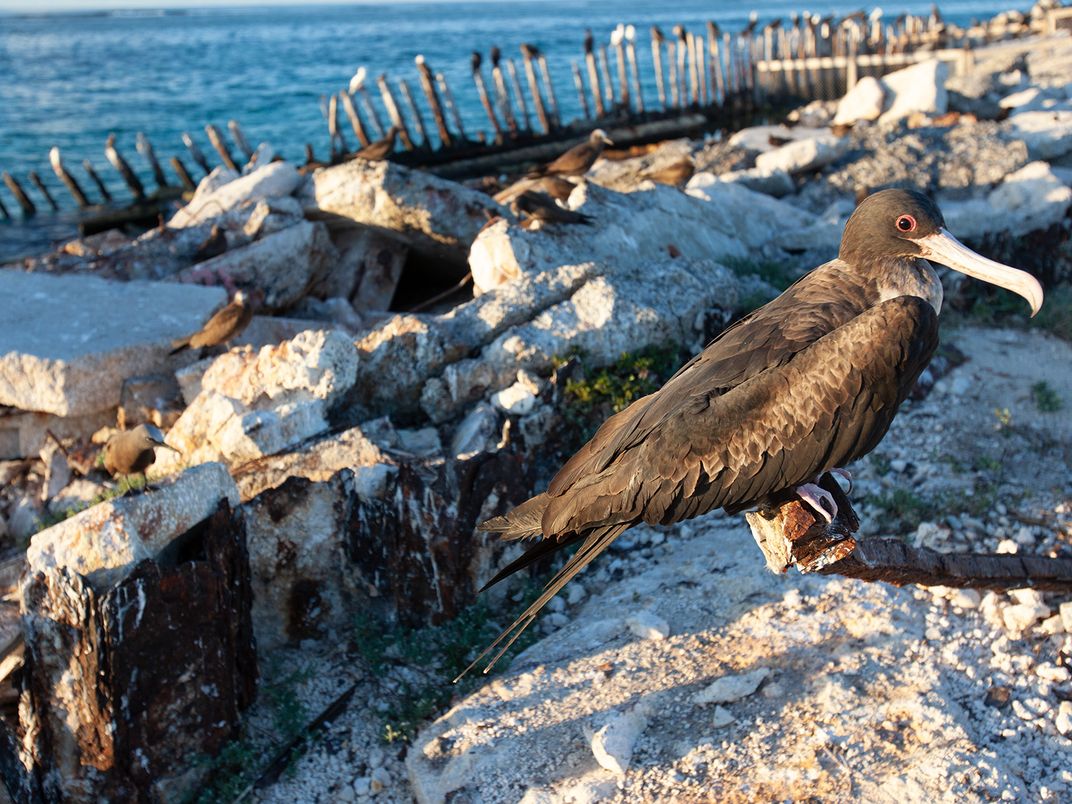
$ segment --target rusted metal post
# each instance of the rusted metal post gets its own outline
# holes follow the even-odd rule
[[[633,89],[633,94],[636,99],[636,109],[639,114],[644,114],[645,111],[635,46],[636,30],[634,26],[630,24],[625,29],[626,49]]]
[[[516,134],[518,127],[517,121],[514,115],[508,91],[502,69],[500,65],[501,59],[501,51],[496,45],[490,49],[489,56],[492,67],[491,72],[498,106],[508,128],[512,134]]]
[[[377,76],[377,83],[383,102],[394,127],[398,129],[399,135],[406,150],[413,150],[414,144],[395,98],[390,88],[385,73]]]
[[[524,42],[520,47],[527,81],[534,104],[537,117],[542,128],[545,133],[552,129],[542,99],[536,75],[534,59],[537,54],[536,48]]]
[[[234,160],[228,148],[221,131],[213,124],[207,124],[204,129],[208,138],[210,143],[220,156],[224,165],[235,172],[241,172],[240,168]]]
[[[36,207],[17,180],[8,171],[3,171],[0,176],[18,203],[25,217],[33,217],[36,213]]]
[[[679,107],[677,62],[676,49],[676,36],[665,39],[667,63],[668,81],[670,86],[669,99],[670,108],[675,108]]]
[[[338,100],[337,95],[333,93],[328,100],[326,111],[326,116],[331,146],[331,158],[333,161],[336,157],[347,153],[349,149],[340,129],[338,125]]]
[[[662,48],[666,38],[657,26],[651,26],[651,50],[657,88],[657,92],[661,106],[664,112],[668,110],[668,104],[664,81],[664,76],[662,64]]]
[[[561,121],[558,108],[557,99],[551,79],[546,57],[542,52],[537,51],[537,63],[539,67],[542,81],[546,95],[546,99],[548,107],[549,117],[552,127],[560,125]]]
[[[512,59],[507,58],[503,61],[514,97],[520,111],[522,128],[527,131],[533,131],[527,103],[515,64]],[[538,99],[539,95],[538,91],[533,95],[534,99]],[[537,108],[542,108],[542,102],[537,104]]]
[[[589,90],[592,95],[597,118],[603,118],[606,113],[596,60],[594,52],[594,38],[590,29],[585,34],[584,45],[585,59],[589,83]]]
[[[50,151],[49,155],[50,163],[55,174],[66,187],[79,207],[85,207],[89,205],[88,199],[76,179],[68,171],[62,161],[60,150],[58,147],[53,147]]]
[[[195,163],[203,170],[206,175],[211,172],[212,168],[196,143],[188,132],[182,132],[181,136],[182,140]]]
[[[581,73],[578,63],[575,60],[571,62],[571,66],[575,87],[577,91],[584,118],[589,119],[591,115],[587,97],[585,90]]]
[[[443,73],[436,73],[436,79],[444,104],[448,111],[455,125],[459,137],[463,142],[468,139],[461,116],[454,101],[452,93]]]
[[[108,160],[119,173],[136,199],[140,201],[145,197],[143,185],[128,163],[115,146],[116,137],[112,132],[106,140],[105,155]]]
[[[371,141],[365,131],[363,123],[353,102],[352,94],[349,91],[345,90],[339,93],[344,111],[351,125],[351,127],[361,147],[367,147]]]
[[[612,110],[616,107],[616,101],[614,87],[610,71],[606,45],[600,45],[598,48],[598,55],[601,75],[603,80],[604,100],[605,109]]]
[[[367,72],[364,66],[358,68],[351,80],[348,88],[350,93],[359,96],[367,118],[374,130],[374,139],[382,139],[385,135],[386,129],[383,124],[366,86]]]
[[[501,142],[503,138],[503,131],[490,100],[481,70],[482,56],[478,51],[473,51],[471,58],[472,74],[481,102],[494,130],[496,142]]]
[[[454,143],[447,125],[441,102],[436,88],[434,76],[423,55],[418,54],[415,59],[421,86],[432,112],[438,135],[443,147],[449,148]]]
[[[624,24],[619,24],[611,34],[611,45],[614,49],[619,91],[619,96],[621,100],[621,105],[627,112],[630,108],[630,91],[623,43],[624,39]]]
[[[137,151],[147,162],[153,174],[154,180],[158,188],[165,188],[168,184],[167,179],[156,157],[152,144],[141,131],[136,134],[135,146]]]
[[[233,141],[239,150],[247,161],[253,156],[254,151],[249,145],[240,126],[236,120],[232,119],[227,121],[227,127]]]
[[[191,193],[196,191],[196,184],[193,180],[184,164],[178,156],[171,156],[169,163],[179,179],[181,185],[185,191]]]
[[[717,25],[712,21],[708,21],[706,25],[707,29],[708,53],[708,63],[713,99],[721,104],[725,101],[726,93],[725,79],[719,45],[720,33]]]
[[[687,38],[684,27],[680,25],[675,25],[672,30],[675,36],[677,77],[678,85],[677,89],[678,107],[683,109],[687,104]]]
[[[6,220],[10,220],[11,216],[7,208],[2,199],[0,199],[0,217]]]
[[[102,197],[105,202],[110,202],[112,197],[107,187],[95,170],[91,162],[87,159],[83,159],[82,164],[83,169],[89,177],[92,182],[96,185]]]
[[[430,144],[424,120],[422,115],[414,100],[410,87],[405,79],[399,79],[398,83],[400,92],[406,104],[415,123],[418,135],[420,139],[420,147],[430,147]]]
[[[33,170],[28,172],[28,177],[30,181],[39,191],[53,210],[58,210],[59,208],[55,200],[37,172]]]

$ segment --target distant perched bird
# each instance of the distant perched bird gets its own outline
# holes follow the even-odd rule
[[[838,257],[807,274],[778,297],[727,329],[656,391],[609,418],[555,476],[546,491],[480,526],[511,541],[527,541],[533,546],[493,577],[488,586],[568,545],[579,546],[537,599],[476,661],[497,649],[492,665],[532,621],[542,607],[624,531],[637,523],[672,524],[721,507],[731,513],[797,496],[828,523],[838,514],[834,497],[816,483],[819,477],[867,454],[879,443],[937,346],[942,284],[929,259],[1027,298],[1033,314],[1042,306],[1044,292],[1034,276],[979,256],[946,231],[941,211],[919,191],[883,190],[863,200],[845,226]]]
[[[197,349],[225,344],[240,334],[251,321],[253,314],[253,305],[245,292],[240,290],[236,292],[232,301],[214,314],[199,331],[185,338],[173,341],[170,354],[174,354],[186,348],[193,348]]]
[[[588,140],[570,149],[548,164],[529,173],[530,178],[542,176],[583,176],[602,155],[605,145],[614,145],[602,129],[595,129],[590,135]]]
[[[695,166],[692,160],[686,156],[675,162],[656,168],[650,168],[642,173],[640,177],[662,184],[677,186],[683,185],[690,180],[695,171]]]
[[[392,126],[383,139],[374,142],[364,148],[352,153],[351,158],[360,158],[370,161],[379,161],[384,159],[390,155],[395,149],[396,140],[399,130],[397,126]]]
[[[131,430],[117,433],[107,440],[103,452],[104,467],[114,477],[140,474],[144,476],[147,468],[155,462],[155,449],[162,446],[179,454],[179,451],[165,442],[163,433],[153,424],[141,424]]]
[[[529,190],[523,193],[514,200],[511,207],[516,216],[523,213],[531,219],[537,220],[543,223],[586,224],[591,224],[593,220],[590,216],[561,207],[549,196],[543,193]]]

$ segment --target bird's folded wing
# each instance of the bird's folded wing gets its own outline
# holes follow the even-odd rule
[[[577,478],[567,487],[553,491],[542,521],[544,534],[561,534],[626,522],[670,523],[719,507],[737,510],[755,504],[772,493],[807,481],[819,471],[846,464],[870,451],[884,435],[896,411],[937,347],[937,315],[924,299],[901,296],[874,307],[796,353],[787,362],[759,372],[728,392],[679,393],[661,403],[673,406],[643,438],[612,454],[595,456],[606,468]]]

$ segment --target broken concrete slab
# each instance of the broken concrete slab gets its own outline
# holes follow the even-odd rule
[[[207,463],[193,468],[152,490],[131,494],[101,503],[34,535],[27,550],[27,562],[31,573],[49,570],[68,570],[84,577],[95,589],[103,590],[127,576],[140,561],[157,556],[177,536],[213,514],[222,499],[234,507],[239,501],[238,491],[225,467],[218,463]]]
[[[83,416],[118,406],[123,381],[131,376],[154,372],[166,359],[173,340],[198,330],[227,298],[224,289],[159,282],[113,282],[90,276],[70,275],[60,276],[5,270],[0,272],[0,320],[5,321],[0,333],[0,404],[64,416]],[[144,314],[116,316],[114,310],[140,311]]]
[[[932,115],[941,115],[947,111],[948,99],[945,83],[949,73],[949,64],[936,59],[931,59],[884,76],[881,81],[885,94],[885,105],[883,113],[879,119],[880,124],[894,123],[903,119],[916,112]]]
[[[236,174],[222,175],[214,182],[203,180],[189,203],[178,211],[167,224],[169,228],[178,229],[201,223],[234,209],[246,202],[288,196],[298,188],[303,178],[291,163],[283,161],[269,163],[240,178]]]
[[[1006,137],[1024,142],[1030,155],[1036,159],[1053,159],[1061,157],[1072,151],[1072,110],[1054,110],[1052,111],[1029,111],[1012,115],[1002,126]]]
[[[847,137],[838,137],[827,132],[812,138],[795,140],[780,147],[759,155],[756,159],[756,167],[760,172],[797,174],[817,169],[833,162],[845,154],[849,148],[849,141]]]
[[[371,227],[418,250],[442,257],[453,264],[464,264],[470,245],[489,217],[501,216],[513,218],[508,210],[483,193],[421,171],[407,168],[388,161],[370,161],[359,159],[317,171],[303,197],[308,214],[335,218],[341,218]]]
[[[844,95],[838,103],[837,109],[832,125],[851,125],[859,121],[872,121],[878,119],[882,112],[885,96],[885,90],[880,82],[872,76],[863,76],[851,90]]]

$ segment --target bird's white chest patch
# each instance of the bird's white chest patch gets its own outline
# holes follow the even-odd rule
[[[923,260],[917,260],[913,268],[891,274],[879,287],[879,303],[903,296],[916,296],[929,302],[936,312],[940,314],[944,296],[941,281],[931,265]]]

